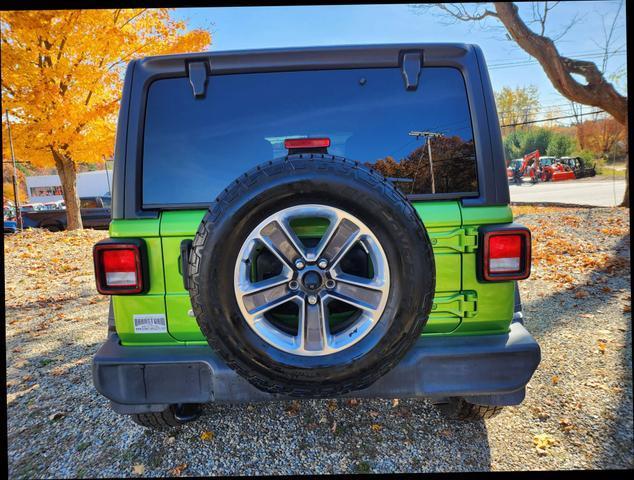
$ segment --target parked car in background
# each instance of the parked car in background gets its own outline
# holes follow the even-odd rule
[[[20,210],[22,213],[29,212],[38,211],[42,210],[42,204],[38,202],[33,202],[35,203],[30,203],[24,204],[20,206]]]
[[[109,225],[111,217],[111,198],[107,196],[80,197],[80,207],[83,226],[87,228],[103,229],[107,229]],[[38,208],[37,210],[23,211],[23,220],[24,228],[45,228],[52,231],[60,231],[66,229],[67,221],[65,206],[59,202],[52,202],[57,204],[59,208],[53,209],[46,209]]]
[[[17,229],[17,222],[13,220],[8,220],[4,219],[4,232],[5,234],[10,233],[16,233]]]

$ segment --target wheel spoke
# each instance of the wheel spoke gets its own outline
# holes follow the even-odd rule
[[[351,221],[344,218],[338,222],[335,228],[332,229],[329,237],[326,241],[323,250],[316,256],[325,258],[328,260],[331,267],[336,265],[345,254],[354,244],[359,239],[360,230],[358,226]]]
[[[248,288],[242,290],[243,292],[242,301],[250,314],[262,313],[267,311],[290,300],[297,294],[288,288],[287,281],[288,279],[284,276],[276,276],[276,277],[251,284]]]
[[[330,296],[336,299],[362,309],[372,311],[376,310],[380,304],[384,293],[374,280],[364,278],[346,274],[337,276],[337,282],[335,288],[329,292]]]
[[[261,229],[259,237],[264,244],[284,263],[292,267],[294,266],[294,261],[299,258],[305,258],[304,252],[294,233],[287,228],[283,223],[276,220],[274,220]]]
[[[320,301],[313,305],[310,304],[305,300],[300,318],[298,335],[302,336],[300,343],[303,350],[308,351],[320,351],[325,349],[327,336],[326,327],[326,317],[323,305]]]

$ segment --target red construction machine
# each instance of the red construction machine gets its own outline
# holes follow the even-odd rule
[[[541,157],[538,149],[524,156],[522,160],[513,160],[507,170],[507,177],[515,183],[522,184],[522,178],[526,175],[530,176],[531,183],[536,183],[539,181],[559,181],[572,179],[576,179],[574,172],[568,165],[558,161],[555,157]]]

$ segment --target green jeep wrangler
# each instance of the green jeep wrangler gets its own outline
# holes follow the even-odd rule
[[[204,403],[265,401],[297,398],[370,397],[390,398],[425,397],[455,419],[487,418],[524,399],[526,385],[540,361],[540,347],[524,327],[516,282],[530,276],[530,230],[513,222],[498,117],[482,52],[477,46],[461,44],[382,45],[233,51],[152,57],[130,62],[125,77],[116,141],[110,238],[93,247],[97,290],[111,297],[108,338],[93,359],[95,389],[110,400],[113,410],[147,427],[174,427],[197,418]]]

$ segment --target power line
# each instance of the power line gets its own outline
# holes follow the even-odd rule
[[[493,63],[488,65],[488,69],[492,70],[510,68],[521,66],[529,66],[538,63],[537,60],[531,59],[526,59],[526,60],[510,62],[497,63]],[[604,57],[605,53],[594,53],[596,54],[576,55],[561,55],[568,58],[591,59],[600,58]],[[618,51],[608,52],[608,55],[625,55],[627,51],[623,50]]]
[[[569,103],[552,104],[548,104],[544,105],[541,104],[535,107],[528,107],[529,109],[540,110],[544,110],[556,108],[572,108],[569,101]],[[501,113],[514,112],[517,110],[507,110],[505,111],[498,112]],[[587,105],[581,104],[577,104],[580,105],[585,106]]]
[[[605,50],[590,50],[592,51],[587,51],[572,53],[560,53],[561,56],[568,58],[576,57],[599,56],[605,56]],[[528,58],[516,59],[506,59],[502,61],[498,62],[494,61],[488,64],[489,67],[494,66],[498,66],[510,64],[523,63],[529,61],[537,61],[530,56]],[[624,45],[623,45],[611,51],[607,52],[608,55],[613,54],[619,54],[627,52],[623,49]]]
[[[605,110],[596,110],[598,111],[576,114],[578,115],[572,115],[556,117],[551,118],[547,119],[538,120],[523,122],[511,124],[502,125],[499,127],[510,127],[523,125],[530,124],[545,122],[557,120],[569,118],[574,118],[580,116],[590,115],[600,113],[605,113]]]

